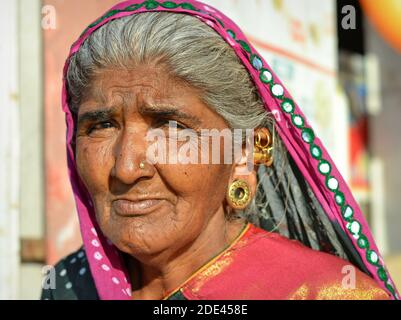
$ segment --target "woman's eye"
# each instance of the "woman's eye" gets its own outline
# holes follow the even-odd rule
[[[112,128],[114,127],[114,124],[112,122],[108,121],[104,121],[96,124],[90,127],[88,131],[88,134],[92,133],[93,131]]]
[[[181,130],[183,129],[187,129],[187,127],[185,125],[181,124],[178,122],[173,120],[163,119],[159,119],[156,124],[156,127],[161,127],[176,128]]]

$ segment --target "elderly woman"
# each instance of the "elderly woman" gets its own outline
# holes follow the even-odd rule
[[[87,28],[72,48],[64,72],[63,109],[66,113],[68,166],[79,215],[84,247],[56,264],[56,288],[43,290],[42,299],[398,299],[398,295],[363,217],[347,186],[297,105],[273,72],[234,23],[217,10],[196,1],[123,1]],[[186,161],[181,151],[184,146],[204,159],[217,149],[217,161]],[[218,139],[228,138],[233,144],[216,144],[204,132],[231,132],[248,129],[239,135],[220,135]],[[155,149],[150,134],[164,142]],[[227,152],[236,155],[234,161],[224,161]],[[239,140],[240,153],[230,150]]]

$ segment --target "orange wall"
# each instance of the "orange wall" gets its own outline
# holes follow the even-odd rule
[[[115,4],[118,0],[44,0],[43,5],[54,5],[56,16],[56,29],[43,30],[44,53],[45,111],[45,150],[46,194],[46,229],[47,263],[53,264],[61,258],[79,247],[82,242],[80,235],[74,200],[67,173],[65,138],[66,130],[64,116],[61,110],[61,102],[62,70],[71,45],[88,25]]]

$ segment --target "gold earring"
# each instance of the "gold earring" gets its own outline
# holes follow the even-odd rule
[[[250,189],[248,183],[243,180],[235,180],[235,181],[231,183],[228,189],[227,196],[227,200],[230,206],[234,208],[235,209],[241,210],[246,208],[249,203],[251,199],[251,194]]]
[[[143,160],[139,165],[140,169],[144,169],[145,168],[145,164]]]
[[[274,141],[270,132],[267,128],[261,128],[256,131],[254,146],[254,163],[258,165],[263,164],[267,166],[271,166],[273,162],[273,145]]]

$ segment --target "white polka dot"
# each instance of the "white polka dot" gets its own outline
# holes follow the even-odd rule
[[[84,267],[80,269],[79,272],[79,273],[81,276],[85,274],[86,272],[86,268]]]
[[[80,251],[77,255],[78,258],[83,258],[85,254],[83,251]]]
[[[344,212],[344,217],[347,218],[351,217],[353,214],[353,209],[349,206],[347,206]]]
[[[127,291],[126,293],[125,289],[122,289],[123,294],[126,295],[127,295]]]
[[[126,291],[129,296],[131,296],[132,293],[130,288],[126,288]]]
[[[350,226],[350,229],[352,233],[356,234],[360,232],[361,228],[361,226],[357,221],[353,221]]]
[[[72,283],[70,282],[68,282],[65,286],[66,289],[71,289],[72,287]]]
[[[62,277],[65,276],[67,272],[66,269],[64,269],[58,274]]]
[[[73,264],[77,261],[77,258],[75,257],[71,259],[70,263]]]
[[[124,279],[125,283],[128,283],[128,281],[126,277]]]
[[[94,253],[94,258],[97,260],[101,260],[103,257],[100,252],[99,253],[98,251]]]
[[[299,116],[299,115],[295,115],[297,116],[294,116],[293,120],[295,124],[295,125],[300,126],[304,125],[303,124],[303,120],[302,117]]]
[[[282,96],[284,93],[284,88],[279,84],[275,84],[274,86],[273,84],[272,91],[273,95],[277,96],[275,97]]]
[[[95,228],[93,227],[92,226],[91,230],[94,235],[97,236],[97,232]]]
[[[262,73],[262,74],[264,81],[269,82],[272,80],[272,75],[268,70],[264,70]]]
[[[321,163],[319,166],[320,171],[325,174],[329,173],[330,171],[330,165],[327,163]]]
[[[110,270],[110,267],[108,265],[104,264],[101,265],[103,266],[101,266],[103,270],[108,271]]]
[[[376,252],[372,251],[370,257],[372,261],[376,263],[379,259],[379,258]]]
[[[115,284],[119,284],[120,283],[118,279],[115,277],[113,277],[112,280]]]
[[[338,187],[338,183],[337,179],[336,179],[332,177],[330,179],[329,177],[328,183],[328,187],[332,190],[336,190]]]
[[[99,241],[95,239],[94,238],[91,242],[93,246],[98,247],[100,246]]]

